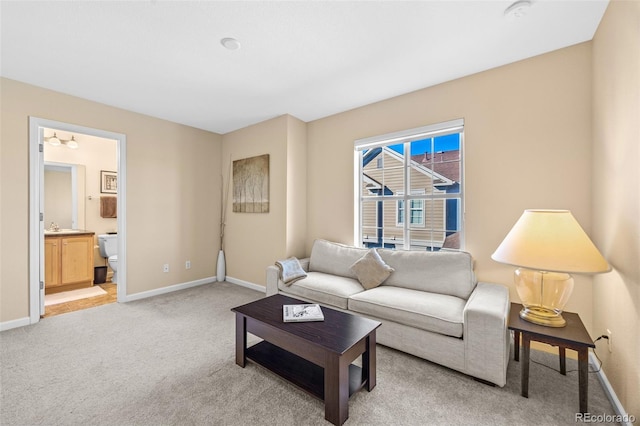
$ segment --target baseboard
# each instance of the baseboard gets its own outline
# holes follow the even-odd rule
[[[173,292],[210,283],[217,282],[216,277],[209,277],[203,279],[177,284],[157,289],[152,290],[129,295],[126,295],[122,302],[129,302],[143,299],[159,295]],[[26,326],[31,324],[29,316],[27,317],[4,322],[0,322],[0,332],[11,329]],[[231,277],[226,277],[227,282],[254,290],[262,293],[266,293],[266,287]]]
[[[267,294],[266,293],[266,287],[264,286],[255,284],[250,282],[227,276],[225,280],[227,282],[244,287]]]
[[[601,367],[600,362],[593,352],[589,352],[590,363],[595,369],[600,370],[596,373],[604,391],[612,405],[616,413],[619,417],[619,419],[615,419],[615,421],[625,426],[632,426],[632,424],[635,419],[627,413],[617,396],[609,381]],[[599,413],[594,413],[592,414],[596,415]]]
[[[142,299],[168,293],[185,289],[197,286],[211,283],[216,281],[216,277],[209,277],[203,279],[177,284],[161,288],[143,292],[137,293],[130,295],[126,295],[123,302],[128,302]]]
[[[4,322],[0,322],[0,332],[3,331],[15,328],[26,326],[31,324],[30,319],[29,317],[26,317],[18,319]]]

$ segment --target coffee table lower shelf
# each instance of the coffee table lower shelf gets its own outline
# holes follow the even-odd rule
[[[262,341],[246,349],[246,358],[276,374],[311,395],[319,399],[324,401],[324,369],[302,358],[266,341]],[[366,385],[366,381],[363,377],[362,369],[356,365],[350,363],[349,368],[349,397],[361,389]]]

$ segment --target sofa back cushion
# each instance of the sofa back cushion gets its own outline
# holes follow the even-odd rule
[[[357,276],[350,269],[352,265],[366,254],[368,250],[363,248],[358,248],[324,240],[318,239],[314,241],[310,257],[309,266],[309,272],[319,272],[357,279]]]
[[[434,252],[379,249],[379,253],[384,261],[395,270],[382,285],[387,285],[425,291],[468,299],[476,284],[475,276],[473,272],[473,261],[470,253],[458,251],[444,251]]]

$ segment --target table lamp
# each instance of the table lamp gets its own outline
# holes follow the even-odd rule
[[[562,316],[562,312],[573,290],[574,281],[570,273],[592,274],[610,271],[609,265],[573,216],[569,210],[526,210],[492,255],[493,260],[518,267],[514,274],[516,289],[524,307],[519,314],[522,319],[537,324],[552,327],[563,327],[567,324]]]

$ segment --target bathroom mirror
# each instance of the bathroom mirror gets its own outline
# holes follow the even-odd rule
[[[44,220],[45,230],[53,221],[62,229],[85,229],[85,165],[49,162],[44,162]]]

